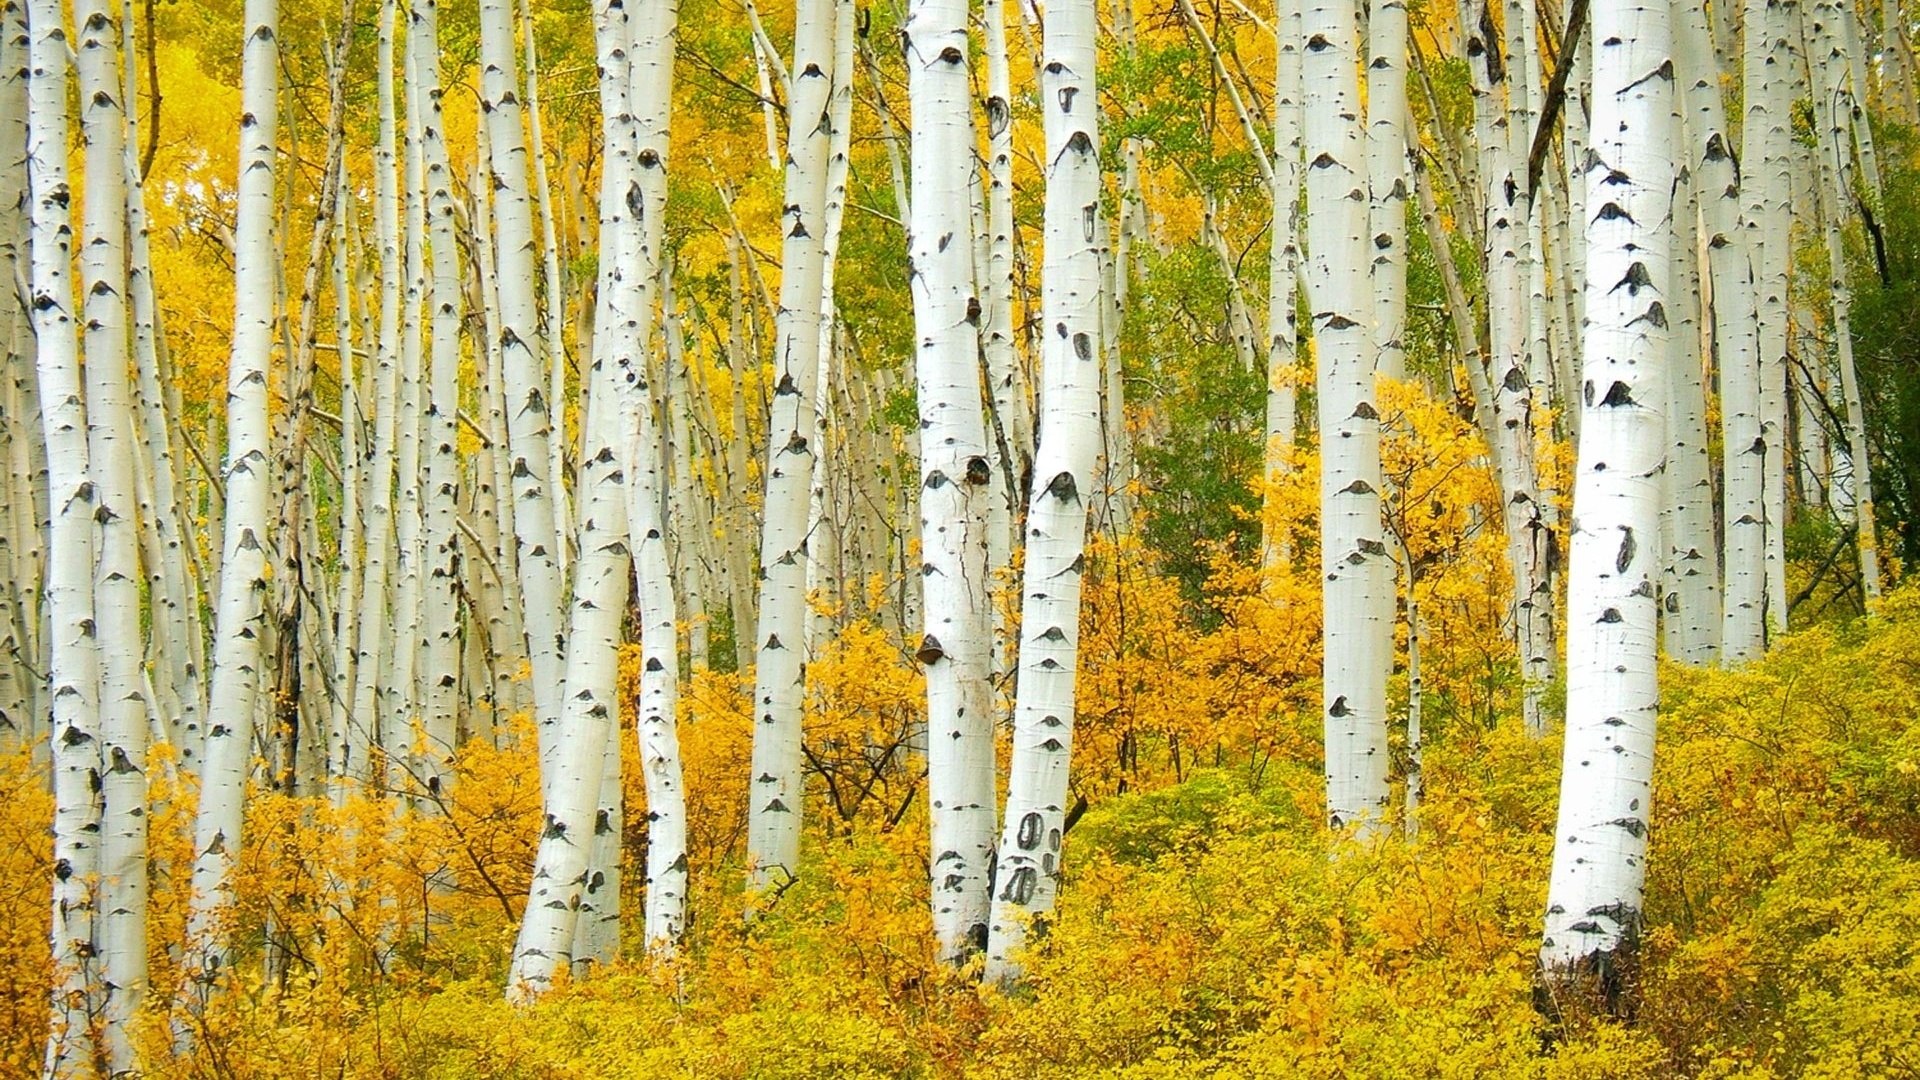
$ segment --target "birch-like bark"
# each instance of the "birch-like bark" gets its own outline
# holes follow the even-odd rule
[[[748,858],[750,887],[757,891],[789,881],[798,873],[804,780],[801,724],[805,662],[807,522],[814,455],[814,386],[818,365],[819,322],[833,57],[833,7],[830,0],[798,0],[790,98],[783,222],[782,272],[771,380],[773,392],[767,435],[759,614],[756,635],[756,714],[749,793]]]
[[[1816,121],[1825,125],[1826,135],[1818,144],[1819,171],[1831,212],[1824,214],[1833,316],[1834,362],[1840,375],[1846,422],[1847,459],[1851,467],[1852,504],[1863,595],[1870,602],[1879,599],[1882,589],[1873,506],[1869,444],[1855,366],[1851,326],[1852,293],[1841,222],[1852,190],[1852,130],[1855,103],[1847,83],[1849,68],[1835,25],[1847,17],[1838,3],[1824,2],[1815,5],[1807,42],[1813,77]]]
[[[647,379],[655,326],[655,290],[663,281],[673,76],[679,0],[642,0],[635,20],[629,78],[637,151],[634,158],[640,214],[633,231],[637,258],[633,259],[632,301],[639,328],[628,370],[617,372],[624,387],[628,530],[641,612],[642,657],[638,733],[649,824],[644,929],[645,946],[654,957],[671,956],[685,927],[688,879],[687,820],[676,719],[679,669],[678,615],[664,509],[668,483],[650,408]],[[682,406],[669,395],[663,414]]]
[[[244,42],[235,246],[235,318],[228,376],[228,436],[224,483],[226,508],[219,601],[215,617],[215,645],[200,803],[195,826],[186,970],[205,985],[219,977],[227,966],[227,916],[236,898],[234,872],[240,850],[245,794],[261,669],[267,568],[265,536],[270,520],[268,372],[273,345],[276,248],[272,237],[278,88],[277,0],[247,0],[244,12]],[[192,1031],[184,1022],[175,1032],[178,1044],[190,1044]]]
[[[1761,476],[1765,460],[1755,447],[1761,439],[1755,297],[1748,234],[1742,223],[1741,174],[1734,158],[1707,13],[1699,0],[1683,0],[1676,9],[1676,61],[1685,99],[1687,164],[1700,194],[1710,300],[1705,315],[1718,364],[1723,446],[1722,473],[1722,620],[1718,652],[1721,662],[1732,664],[1757,656],[1764,646],[1764,513]]]
[[[1276,64],[1270,198],[1272,216],[1268,265],[1267,380],[1264,469],[1269,499],[1291,469],[1298,417],[1298,284],[1300,272],[1299,217],[1303,164],[1302,63],[1301,0],[1278,0],[1276,7]],[[1290,558],[1289,537],[1273,535],[1263,523],[1263,564],[1271,571]]]
[[[421,455],[425,400],[423,369],[424,337],[422,310],[426,288],[425,245],[424,166],[419,137],[421,126],[412,48],[403,54],[405,140],[401,189],[403,286],[400,313],[398,399],[392,402],[395,413],[395,457],[394,528],[397,576],[393,588],[393,647],[389,653],[383,688],[382,738],[389,788],[413,794],[423,768],[418,750],[422,741],[420,675],[422,652],[424,542]]]
[[[629,200],[637,201],[634,170],[635,137],[628,87],[631,38],[628,14],[620,0],[606,0],[595,12],[603,123],[600,270],[593,357],[587,373],[579,552],[570,611],[565,692],[559,722],[541,749],[553,765],[543,786],[545,822],[507,985],[508,1001],[525,1002],[548,990],[556,976],[588,958],[575,951],[593,939],[578,932],[580,918],[593,919],[596,899],[585,894],[607,884],[593,879],[593,862],[603,830],[614,827],[603,813],[602,787],[609,763],[607,750],[619,711],[617,695],[618,646],[628,587],[627,506],[623,413],[629,406],[620,379],[632,367],[638,348],[636,290],[628,276],[638,243]]]
[[[1635,951],[1640,925],[1658,689],[1656,662],[1659,487],[1665,452],[1662,407],[1669,332],[1671,218],[1676,170],[1671,152],[1674,81],[1668,4],[1596,4],[1592,157],[1587,164],[1587,322],[1583,335],[1583,411],[1569,572],[1568,713],[1555,850],[1541,959],[1551,986],[1591,979],[1616,987],[1620,966]]]
[[[527,154],[515,76],[512,9],[509,0],[484,0],[480,8],[482,95],[490,153],[489,162],[496,244],[498,307],[493,330],[501,349],[509,435],[513,513],[520,601],[531,666],[536,714],[540,730],[543,789],[549,784],[556,748],[552,733],[560,723],[559,693],[564,684],[563,581],[558,548],[566,539],[558,535],[551,491],[565,480],[550,475],[551,407],[540,362],[538,313],[534,293],[534,248],[528,195]]]
[[[1784,556],[1786,405],[1789,344],[1793,145],[1791,113],[1798,86],[1796,49],[1798,10],[1797,0],[1748,0],[1745,43],[1746,113],[1740,162],[1746,226],[1754,261],[1759,375],[1759,411],[1765,581],[1764,625],[1769,638],[1785,629],[1787,615]]]
[[[348,248],[349,187],[341,183],[336,191],[333,281],[335,292],[335,339],[339,366],[341,435],[340,458],[342,472],[339,526],[340,570],[335,607],[340,622],[334,641],[331,704],[327,768],[330,803],[341,810],[361,788],[347,768],[348,762],[365,762],[369,743],[365,719],[352,713],[359,634],[361,571],[361,509],[363,494],[361,448],[365,416],[360,404],[359,379],[354,362],[352,302]]]
[[[970,107],[966,5],[958,0],[914,0],[904,28],[911,116],[909,263],[914,308],[921,479],[919,491],[924,630],[916,655],[926,671],[928,695],[928,775],[931,829],[931,896],[936,951],[945,961],[959,963],[984,942],[988,913],[989,868],[995,833],[996,785],[988,678],[991,669],[989,588],[986,574],[987,513],[992,473],[988,459],[975,327],[982,311],[975,291],[969,190],[974,159],[950,149],[974,144]]]
[[[1303,6],[1303,57],[1308,254],[1306,278],[1314,331],[1322,453],[1321,474],[1321,545],[1325,608],[1323,697],[1328,821],[1335,829],[1357,825],[1364,834],[1377,824],[1388,800],[1386,681],[1392,659],[1390,606],[1382,599],[1392,593],[1391,562],[1383,539],[1378,411],[1374,403],[1373,301],[1369,275],[1366,151],[1357,61],[1356,10],[1353,0],[1308,0]]]
[[[987,71],[987,98],[985,104],[988,145],[986,177],[987,228],[981,337],[994,425],[988,445],[993,487],[987,568],[995,590],[1004,589],[1019,542],[1018,518],[1031,468],[1034,438],[1030,391],[1013,336],[1017,327],[1014,304],[1013,122],[1011,80],[1005,29],[1005,0],[983,0],[984,49]],[[995,676],[1003,678],[1013,663],[1012,643],[995,602]]]
[[[1473,87],[1484,225],[1488,336],[1488,376],[1495,429],[1488,432],[1502,489],[1502,511],[1514,591],[1512,614],[1514,633],[1522,664],[1523,724],[1536,737],[1546,731],[1541,702],[1553,667],[1553,590],[1547,573],[1553,540],[1542,509],[1535,451],[1535,381],[1530,374],[1523,237],[1527,227],[1526,202],[1521,193],[1527,163],[1514,155],[1514,146],[1524,142],[1511,134],[1517,109],[1502,107],[1500,93],[1519,93],[1486,7],[1479,3],[1469,7],[1467,52]]]
[[[1729,635],[1723,646],[1723,659],[1730,663],[1756,656],[1785,621],[1783,546],[1780,537],[1784,512],[1783,440],[1788,338],[1788,284],[1792,140],[1790,110],[1794,82],[1792,52],[1787,36],[1793,15],[1793,0],[1748,0],[1744,52],[1745,112],[1740,170],[1744,230],[1752,263],[1757,348],[1752,406],[1755,414],[1751,439],[1739,439],[1749,425],[1728,419],[1727,454],[1746,453],[1758,460],[1739,463],[1739,470],[1756,469],[1754,502],[1728,508],[1729,531],[1756,534],[1739,540],[1759,545],[1762,576],[1759,582],[1736,581],[1736,543],[1729,537],[1728,603]],[[1750,632],[1757,616],[1759,637],[1734,636],[1734,627]],[[1730,499],[1733,489],[1734,462],[1728,462]],[[1741,565],[1752,556],[1740,549]]]
[[[563,283],[546,156],[535,31],[531,0],[519,3],[522,43],[525,53],[525,79],[528,131],[531,141],[534,188],[540,221],[545,306],[543,340],[545,369],[548,382],[547,401],[556,403],[565,402],[567,363],[563,329],[564,320]],[[565,409],[556,407],[552,416],[553,430],[549,446],[549,476],[553,478],[551,493],[556,535],[560,540],[555,550],[561,580],[567,579],[570,555],[568,541],[572,534],[571,508],[564,478],[569,476]]]
[[[394,39],[397,1],[384,0],[379,14],[377,56],[377,137],[373,155],[376,245],[378,250],[380,291],[374,351],[373,437],[367,449],[364,557],[364,583],[361,589],[351,734],[329,769],[354,785],[363,786],[375,779],[374,745],[385,737],[391,718],[380,699],[396,642],[389,610],[389,584],[395,520],[394,491],[400,358],[402,266],[401,250]],[[388,754],[400,749],[388,744]]]
[[[1667,466],[1663,473],[1662,507],[1663,567],[1661,620],[1665,649],[1671,657],[1693,665],[1712,664],[1717,657],[1722,614],[1707,423],[1698,237],[1698,198],[1690,170],[1684,166],[1679,169],[1674,214],[1671,219],[1672,299],[1666,307],[1671,325],[1667,362]],[[1677,95],[1670,129],[1683,135],[1681,145],[1691,146]],[[1686,0],[1672,5],[1675,24],[1684,20]]]
[[[1003,984],[1018,979],[1021,969],[1018,953],[1036,923],[1051,913],[1058,892],[1073,732],[1084,550],[1093,472],[1100,440],[1100,191],[1095,4],[1090,0],[1056,0],[1045,9],[1040,81],[1047,171],[1042,288],[1040,435],[1027,517],[1019,682],[1010,777],[991,908],[986,978]]]
[[[109,1069],[116,1074],[130,1072],[136,1065],[130,1026],[145,995],[147,979],[147,783],[148,701],[145,685],[139,545],[134,474],[135,435],[131,400],[125,234],[124,144],[125,119],[118,68],[116,27],[106,0],[81,0],[74,13],[79,35],[75,57],[85,158],[84,220],[79,265],[85,334],[88,461],[94,486],[95,519],[94,620],[99,653],[102,827],[96,947],[106,992],[103,1035]]]
[[[424,584],[423,725],[426,747],[421,779],[431,792],[438,793],[450,776],[448,767],[458,738],[460,640],[458,585],[461,575],[461,540],[457,520],[459,375],[463,313],[452,176],[442,114],[436,1],[413,0],[408,38],[414,77],[410,84],[420,122],[416,130],[424,165],[424,209],[431,264],[431,354],[426,413],[427,440],[425,545],[428,569]]]
[[[104,1003],[96,996],[97,972],[91,970],[98,920],[97,878],[101,869],[99,793],[103,770],[93,578],[96,485],[91,471],[71,269],[72,234],[68,172],[68,46],[60,0],[31,0],[30,9],[27,164],[31,209],[30,292],[52,511],[45,595],[50,653],[52,790],[54,795],[51,954],[52,1011],[44,1074],[52,1078],[88,1076],[96,1048],[92,1022]]]
[[[28,71],[29,37],[23,0],[0,1],[0,410],[0,466],[7,506],[0,513],[0,533],[4,533],[5,559],[0,568],[8,579],[0,597],[0,703],[0,747],[12,749],[32,743],[39,725],[35,686],[39,679],[37,638],[40,556],[30,448],[40,444],[39,418],[29,412],[29,389],[35,380],[32,333],[26,301],[14,284],[31,276],[28,225]]]
[[[1371,6],[1367,32],[1366,131],[1370,211],[1373,343],[1376,353],[1375,370],[1378,375],[1398,380],[1406,377],[1405,335],[1407,302],[1406,225],[1408,128],[1406,65],[1408,46],[1408,14],[1404,0],[1381,0]]]

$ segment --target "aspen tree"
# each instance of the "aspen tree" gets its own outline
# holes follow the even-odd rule
[[[1281,478],[1290,471],[1298,421],[1298,283],[1300,271],[1299,216],[1303,164],[1302,63],[1302,17],[1300,0],[1278,0],[1276,7],[1276,59],[1270,199],[1272,216],[1268,265],[1267,380],[1264,471],[1269,493],[1277,492]],[[1288,538],[1273,535],[1263,523],[1263,563],[1271,570],[1289,556]]]
[[[622,438],[630,434],[621,415],[628,405],[619,381],[622,365],[631,366],[638,348],[638,313],[630,308],[637,292],[626,278],[637,244],[630,206],[636,142],[629,100],[630,17],[620,0],[608,0],[595,8],[604,153],[601,194],[600,279],[592,360],[583,387],[586,397],[579,525],[581,541],[570,608],[566,676],[562,712],[541,753],[552,764],[542,788],[545,821],[507,984],[508,1001],[527,1002],[545,992],[559,974],[588,959],[574,950],[592,941],[578,932],[585,891],[606,885],[591,880],[597,836],[612,824],[603,817],[602,783],[608,766],[607,746],[616,725],[618,644],[628,587],[629,560]]]
[[[378,20],[377,71],[377,139],[373,155],[376,241],[380,283],[372,407],[374,411],[373,436],[367,448],[364,560],[356,652],[356,677],[349,739],[333,769],[353,783],[364,784],[374,779],[374,749],[392,721],[380,695],[397,641],[389,611],[389,566],[393,560],[395,516],[394,491],[400,358],[402,256],[401,251],[394,38],[397,0],[383,0]]]
[[[27,161],[31,214],[30,281],[43,438],[46,444],[52,509],[45,594],[50,652],[52,790],[54,795],[51,960],[52,1012],[44,1075],[55,1078],[88,1074],[96,1048],[92,1022],[102,1006],[91,966],[100,911],[95,887],[100,869],[102,742],[93,578],[96,485],[91,471],[70,262],[72,241],[68,171],[68,49],[60,0],[32,0],[30,7]]]
[[[1501,491],[1508,560],[1514,583],[1514,636],[1522,661],[1523,724],[1532,735],[1545,733],[1542,701],[1553,663],[1553,587],[1548,572],[1554,540],[1544,515],[1535,451],[1536,380],[1529,374],[1526,284],[1522,242],[1527,225],[1525,201],[1520,196],[1527,166],[1524,155],[1516,159],[1511,131],[1515,110],[1502,108],[1499,96],[1503,88],[1513,94],[1513,77],[1484,3],[1469,6],[1467,17],[1467,51],[1475,102],[1475,131],[1484,218],[1483,230],[1488,329],[1488,377],[1493,428],[1488,432]]]
[[[11,748],[29,744],[36,726],[36,670],[33,626],[37,620],[38,534],[28,447],[39,442],[38,419],[28,413],[27,386],[34,380],[31,331],[26,304],[11,283],[30,277],[27,222],[28,68],[29,41],[23,0],[5,0],[0,3],[0,381],[0,492],[4,492],[6,507],[0,511],[0,543],[5,549],[0,571],[8,576],[0,598],[0,705],[0,746]]]
[[[640,212],[631,232],[636,245],[631,292],[638,329],[629,368],[615,373],[623,384],[629,539],[641,609],[642,659],[638,727],[649,831],[643,940],[653,956],[671,955],[685,927],[688,878],[686,837],[687,817],[676,721],[679,663],[678,624],[673,567],[667,547],[668,519],[664,510],[669,487],[647,395],[655,320],[655,289],[665,292],[665,216],[668,194],[670,131],[678,0],[640,0],[628,73],[637,151],[633,158]],[[682,405],[669,394],[661,418]],[[671,321],[670,293],[664,306]],[[670,345],[668,363],[676,366]],[[612,859],[619,858],[617,837]]]
[[[1688,166],[1678,168],[1679,183],[1672,220],[1672,302],[1666,305],[1671,326],[1667,364],[1667,466],[1663,473],[1661,516],[1663,542],[1662,625],[1665,650],[1674,658],[1697,666],[1712,663],[1717,655],[1721,623],[1720,594],[1700,319],[1702,311],[1696,223],[1699,219],[1698,191]],[[1676,94],[1672,130],[1685,133],[1679,98]],[[1672,5],[1676,27],[1685,17],[1683,1]]]
[[[421,124],[416,129],[424,166],[424,211],[431,262],[431,355],[426,414],[427,441],[425,545],[429,553],[424,602],[423,724],[427,755],[421,764],[423,782],[436,794],[448,780],[447,763],[456,749],[459,676],[459,605],[457,588],[461,573],[461,542],[457,521],[459,376],[463,314],[452,180],[442,116],[438,37],[438,13],[436,0],[412,0],[408,40],[414,77],[409,83]]]
[[[1841,223],[1852,187],[1852,121],[1854,98],[1846,80],[1850,73],[1833,24],[1847,18],[1840,3],[1817,3],[1808,27],[1808,50],[1813,69],[1816,122],[1825,124],[1826,136],[1818,142],[1819,172],[1825,187],[1825,240],[1829,266],[1835,365],[1840,375],[1846,427],[1847,459],[1851,467],[1852,507],[1863,595],[1870,602],[1882,595],[1869,450],[1864,412],[1855,368],[1851,324],[1852,293]]]
[[[132,314],[132,337],[139,436],[145,448],[145,469],[136,469],[136,485],[144,477],[148,489],[141,525],[153,535],[152,551],[144,553],[153,610],[149,649],[154,658],[159,696],[165,708],[164,728],[182,762],[192,764],[200,759],[204,687],[198,655],[201,636],[198,598],[189,563],[191,539],[186,531],[166,394],[161,373],[159,314],[155,294],[138,142],[136,62],[130,0],[122,6],[123,101],[127,124],[122,166],[127,191],[128,297]]]
[[[1014,281],[1013,140],[1012,92],[1005,23],[1006,0],[983,0],[984,50],[987,72],[987,95],[984,107],[988,140],[986,179],[986,252],[980,333],[986,369],[992,421],[988,449],[993,488],[990,515],[988,570],[996,596],[1011,568],[1013,552],[1019,547],[1018,519],[1033,451],[1031,396],[1015,341]],[[1002,677],[1012,662],[1012,643],[995,602],[995,674]]]
[[[1784,571],[1784,457],[1790,251],[1792,143],[1790,105],[1795,95],[1792,50],[1788,35],[1798,9],[1794,0],[1748,0],[1745,31],[1743,148],[1739,161],[1745,225],[1752,260],[1757,332],[1757,430],[1751,442],[1726,441],[1727,453],[1743,452],[1758,458],[1759,496],[1758,506],[1741,506],[1738,518],[1730,511],[1726,519],[1744,531],[1758,533],[1764,576],[1759,595],[1762,635],[1770,635],[1784,628],[1786,622]],[[1723,657],[1731,663],[1757,655],[1767,640],[1727,641],[1723,647]],[[1746,583],[1734,594],[1734,570],[1729,565],[1729,619],[1738,603],[1742,621],[1752,619]],[[1743,519],[1757,514],[1758,524]],[[1735,545],[1729,540],[1729,561]]]
[[[80,36],[75,54],[85,158],[84,220],[79,263],[85,334],[88,460],[94,488],[95,516],[94,621],[99,650],[102,826],[96,945],[106,990],[104,1036],[109,1066],[115,1074],[133,1070],[135,1063],[129,1026],[145,995],[147,977],[147,717],[134,466],[135,439],[130,388],[125,236],[124,123],[115,28],[106,0],[81,0],[74,13]]]
[[[556,536],[561,539],[555,548],[561,579],[567,578],[570,556],[567,540],[572,534],[571,511],[564,479],[568,474],[565,410],[556,404],[565,401],[567,364],[563,333],[564,317],[563,282],[546,157],[536,39],[531,0],[523,0],[519,5],[522,41],[525,52],[525,82],[529,135],[531,139],[534,186],[540,220],[546,307],[542,340],[548,384],[547,401],[556,403],[549,449],[549,476],[553,478],[552,497]]]
[[[1049,915],[1057,898],[1074,721],[1084,549],[1094,465],[1099,449],[1100,258],[1098,222],[1101,182],[1096,81],[1096,21],[1093,0],[1053,0],[1044,13],[1040,84],[1047,165],[1042,290],[1040,433],[1026,523],[1019,682],[1011,767],[990,916],[986,978],[1006,984],[1020,977],[1017,955],[1034,923]]]
[[[228,430],[225,478],[226,507],[219,602],[215,617],[215,646],[200,804],[195,824],[187,970],[208,985],[227,967],[226,917],[235,900],[234,868],[240,851],[246,780],[251,762],[255,708],[262,664],[267,565],[265,545],[269,520],[269,400],[267,379],[273,346],[275,248],[272,235],[278,83],[277,0],[247,0],[245,5],[237,219],[235,231],[235,320],[228,376]],[[191,1036],[183,1024],[175,1039],[185,1043]]]
[[[1380,0],[1372,5],[1367,25],[1367,157],[1370,198],[1369,229],[1372,241],[1373,343],[1376,351],[1375,370],[1379,375],[1394,379],[1405,379],[1406,348],[1404,341],[1407,308],[1406,227],[1408,128],[1406,73],[1408,14],[1404,0]]]
[[[807,526],[814,446],[814,386],[818,364],[819,320],[833,60],[833,7],[830,0],[797,0],[784,196],[782,270],[771,377],[772,401],[767,432],[759,611],[754,640],[756,657],[755,724],[749,793],[748,840],[749,881],[754,890],[783,885],[798,873],[804,787],[801,724],[805,662]]]
[[[1392,595],[1391,562],[1383,539],[1378,411],[1374,403],[1373,307],[1369,275],[1366,158],[1356,48],[1357,22],[1353,0],[1306,0],[1303,9],[1304,152],[1307,159],[1307,284],[1314,331],[1322,453],[1321,478],[1321,554],[1324,579],[1324,711],[1328,819],[1334,828],[1355,825],[1370,831],[1387,802],[1386,680],[1391,660],[1392,623],[1383,597]]]
[[[1671,152],[1674,85],[1669,5],[1634,2],[1596,4],[1592,154],[1583,171],[1587,190],[1587,322],[1583,334],[1582,418],[1569,572],[1568,713],[1556,840],[1541,959],[1550,986],[1561,988],[1595,977],[1610,996],[1617,989],[1619,965],[1633,955],[1640,927],[1657,697],[1656,660],[1659,487],[1665,449],[1662,409],[1671,306],[1671,217],[1676,170]]]
[[[416,749],[420,740],[421,698],[419,685],[424,586],[421,446],[425,391],[423,375],[424,331],[421,314],[426,286],[424,188],[424,167],[419,138],[420,127],[413,49],[403,52],[405,138],[400,185],[402,298],[399,312],[398,397],[391,402],[395,416],[395,481],[393,515],[397,575],[393,587],[393,647],[388,654],[382,689],[386,702],[381,715],[381,739],[390,790],[409,788],[422,773]]]
[[[904,27],[911,116],[909,263],[915,322],[915,367],[919,410],[921,551],[924,625],[916,656],[926,670],[928,692],[928,753],[933,921],[937,952],[948,962],[962,962],[985,938],[988,909],[988,875],[994,841],[996,800],[990,694],[990,598],[986,573],[988,504],[992,474],[987,455],[976,330],[982,311],[975,289],[969,196],[973,159],[950,149],[975,143],[971,121],[966,6],[956,0],[914,0]]]
[[[497,303],[493,333],[500,344],[508,426],[518,591],[534,684],[533,690],[540,730],[543,788],[548,780],[557,747],[550,734],[560,722],[559,692],[565,682],[561,560],[552,492],[565,478],[550,475],[551,410],[559,405],[548,400],[540,366],[538,314],[534,296],[534,250],[528,197],[527,152],[514,73],[513,21],[510,0],[483,0],[480,7],[481,88],[489,148],[489,166],[494,218]]]

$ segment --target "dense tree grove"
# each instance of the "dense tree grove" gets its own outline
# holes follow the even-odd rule
[[[1583,1077],[1910,1076],[1920,1011],[1920,591],[1902,579],[1920,553],[1920,28],[1898,0],[1166,0],[807,0],[762,10],[754,0],[0,0],[0,1074],[50,1077]]]

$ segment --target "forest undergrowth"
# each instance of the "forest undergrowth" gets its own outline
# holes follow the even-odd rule
[[[739,869],[751,717],[737,675],[703,674],[683,703],[695,888],[690,935],[675,962],[648,964],[629,940],[626,962],[517,1009],[499,993],[531,864],[540,808],[534,755],[471,743],[447,796],[357,800],[344,811],[263,791],[251,800],[235,929],[242,944],[233,992],[201,1008],[169,960],[178,950],[190,791],[155,798],[154,995],[145,1030],[149,1077],[518,1078],[631,1077],[1837,1077],[1910,1075],[1920,1014],[1920,854],[1920,589],[1898,591],[1871,618],[1801,630],[1756,666],[1735,673],[1667,667],[1643,944],[1619,1017],[1542,1010],[1533,980],[1554,813],[1559,739],[1529,740],[1510,711],[1512,674],[1486,668],[1463,633],[1432,645],[1418,832],[1360,844],[1323,830],[1311,701],[1314,633],[1278,598],[1231,594],[1231,570],[1217,573],[1209,627],[1199,627],[1136,552],[1104,546],[1090,597],[1077,792],[1088,804],[1071,829],[1060,912],[1030,953],[1028,983],[1010,996],[932,959],[919,774],[904,751],[921,696],[918,678],[880,631],[847,633],[812,669],[809,871],[744,921]],[[13,1076],[35,1070],[45,1038],[48,798],[29,759],[0,762],[0,1069]],[[193,1058],[172,1059],[166,1006],[200,1032]],[[644,814],[628,812],[626,873],[643,864]],[[638,768],[628,768],[630,808],[642,805]]]

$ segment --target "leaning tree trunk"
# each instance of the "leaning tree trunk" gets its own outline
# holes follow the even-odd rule
[[[1047,173],[1042,276],[1042,380],[1040,436],[1026,524],[1019,683],[1009,784],[990,917],[986,978],[1006,984],[1020,977],[1017,956],[1035,921],[1046,918],[1055,904],[1061,867],[1074,717],[1084,549],[1094,465],[1100,448],[1100,231],[1086,223],[1098,220],[1101,193],[1096,72],[1096,21],[1094,0],[1054,0],[1044,12],[1042,82]]]
[[[89,1074],[96,1051],[92,1021],[104,1003],[94,995],[97,973],[91,969],[98,911],[95,885],[100,868],[100,809],[96,796],[103,781],[97,643],[94,634],[93,553],[96,485],[91,474],[71,272],[71,193],[68,180],[68,50],[60,0],[32,0],[30,12],[27,167],[31,205],[30,289],[43,426],[53,510],[45,591],[50,663],[52,787],[54,796],[51,961],[52,1017],[45,1062],[46,1076],[57,1078]]]
[[[1618,992],[1620,965],[1632,957],[1640,929],[1657,699],[1658,508],[1663,464],[1671,235],[1675,167],[1671,151],[1674,86],[1669,6],[1602,3],[1594,8],[1594,94],[1591,153],[1585,171],[1589,209],[1581,430],[1569,572],[1568,703],[1558,823],[1541,961],[1549,987],[1559,991],[1595,979],[1609,1000]]]
[[[1386,681],[1392,658],[1392,621],[1382,597],[1392,595],[1392,564],[1382,537],[1379,415],[1374,400],[1373,297],[1369,279],[1367,165],[1356,49],[1356,12],[1353,0],[1309,0],[1304,9],[1304,92],[1308,251],[1307,282],[1315,338],[1322,454],[1321,473],[1321,554],[1324,579],[1324,722],[1328,820],[1335,829],[1356,824],[1364,833],[1377,822],[1388,800]]]
[[[814,389],[819,359],[819,325],[833,57],[833,5],[830,0],[798,0],[789,108],[781,286],[772,374],[773,393],[767,437],[759,618],[756,633],[756,713],[749,792],[748,860],[750,888],[759,890],[789,882],[798,873],[803,795],[802,717],[805,664],[807,525],[815,448]]]
[[[975,291],[970,193],[973,159],[950,148],[972,145],[966,6],[962,0],[914,0],[905,25],[906,59],[912,117],[909,246],[910,286],[914,307],[921,478],[921,543],[924,631],[916,656],[926,669],[928,701],[928,792],[931,828],[931,899],[936,950],[942,959],[958,963],[985,943],[997,795],[991,717],[991,621],[986,571],[988,502],[993,496],[982,400],[977,331],[981,308]]]
[[[270,520],[270,462],[268,369],[274,337],[275,250],[273,231],[278,75],[277,0],[247,0],[244,13],[245,40],[234,256],[235,318],[228,376],[228,431],[222,568],[200,804],[195,826],[186,969],[206,994],[227,965],[227,919],[236,898],[235,870],[241,846],[245,788],[251,761],[256,698],[263,661],[264,599],[267,593],[266,531]],[[183,1021],[175,1036],[182,1045],[190,1043],[192,1029]]]

